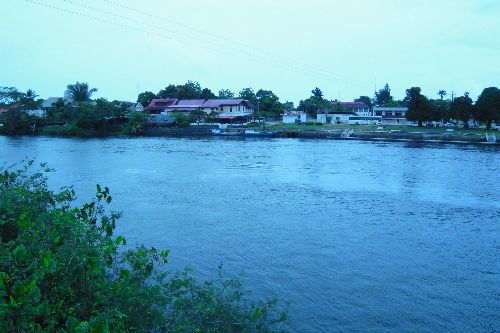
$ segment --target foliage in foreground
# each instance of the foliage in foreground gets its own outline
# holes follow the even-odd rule
[[[221,278],[216,282],[198,282],[189,271],[172,274],[166,272],[165,268],[169,252],[141,246],[135,249],[122,249],[126,244],[125,238],[112,236],[119,214],[106,208],[112,199],[107,188],[97,187],[96,199],[78,208],[71,207],[76,195],[71,188],[64,188],[57,193],[48,190],[45,172],[52,171],[42,165],[43,170],[31,172],[32,161],[22,170],[0,169],[0,332],[247,332],[276,332],[278,327],[286,320],[285,316],[277,311],[275,302],[249,302],[238,280]]]

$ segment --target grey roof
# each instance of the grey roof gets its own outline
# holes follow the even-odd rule
[[[242,99],[208,99],[203,105],[203,107],[208,108],[215,108],[223,106],[236,106],[244,104],[249,108],[250,108],[254,109],[255,107],[249,101]]]
[[[43,108],[49,108],[60,99],[65,100],[63,101],[69,102],[63,97],[50,97],[44,101],[41,106]]]
[[[170,108],[180,107],[189,108],[195,108],[202,107],[205,101],[204,99],[193,99],[191,100],[179,100],[176,104],[169,107]]]

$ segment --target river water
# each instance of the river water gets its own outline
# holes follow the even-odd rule
[[[214,278],[222,261],[226,275],[239,275],[255,297],[278,298],[289,303],[290,329],[299,332],[500,332],[500,149],[494,147],[404,143],[388,143],[278,139],[274,140],[138,138],[70,139],[39,137],[0,137],[0,164],[18,162],[27,157],[46,162],[58,171],[49,179],[52,187],[73,184],[81,200],[91,198],[97,183],[108,186],[113,196],[113,208],[125,211],[116,232],[125,236],[130,244],[142,243],[171,250],[171,265],[176,269],[190,264],[202,278]]]

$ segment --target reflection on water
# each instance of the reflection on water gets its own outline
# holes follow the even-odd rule
[[[301,140],[253,140],[141,138],[135,139],[120,138],[83,140],[27,137],[13,138],[0,137],[0,162],[17,162],[26,157],[48,162],[58,173],[50,179],[53,187],[72,184],[82,199],[91,197],[97,182],[110,187],[116,208],[126,212],[117,231],[127,237],[130,243],[143,243],[172,250],[171,263],[174,267],[193,266],[202,277],[214,277],[221,260],[229,274],[239,274],[257,296],[276,297],[290,301],[291,329],[298,332],[360,331],[389,332],[500,332],[500,251],[499,150],[495,147]]]

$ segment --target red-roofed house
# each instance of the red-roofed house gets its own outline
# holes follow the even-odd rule
[[[175,104],[177,101],[177,99],[170,98],[168,99],[153,99],[150,103],[145,109],[151,113],[160,113],[166,109],[166,108],[171,106]]]
[[[357,115],[358,116],[369,116],[370,114],[370,110],[369,106],[362,102],[342,102],[334,101],[333,100],[332,105],[333,106],[335,111],[343,111],[353,113]]]

